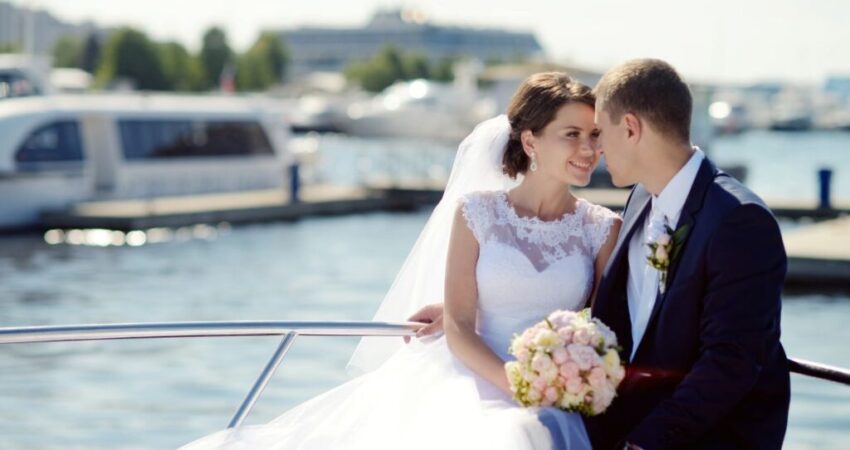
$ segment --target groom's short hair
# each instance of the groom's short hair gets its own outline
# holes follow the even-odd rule
[[[657,59],[634,59],[626,62],[606,72],[594,89],[598,105],[609,114],[612,121],[618,124],[624,114],[631,113],[650,122],[653,127],[666,135],[679,139],[686,144],[690,143],[690,129],[692,109],[692,97],[687,85],[672,66],[665,62]]]

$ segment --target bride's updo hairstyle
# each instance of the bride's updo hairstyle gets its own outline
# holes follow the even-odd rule
[[[508,108],[507,114],[511,127],[511,132],[502,162],[502,171],[512,178],[516,178],[517,174],[523,174],[528,170],[530,159],[523,149],[520,137],[523,130],[531,130],[533,134],[538,135],[554,118],[557,112],[562,106],[572,103],[582,103],[594,108],[595,104],[595,98],[591,88],[573,79],[564,72],[545,72],[532,75],[525,80],[514,95]]]

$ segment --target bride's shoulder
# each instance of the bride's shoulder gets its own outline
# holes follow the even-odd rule
[[[604,206],[592,203],[586,200],[582,200],[586,207],[585,222],[595,224],[603,223],[609,225],[614,222],[622,222],[621,215]]]
[[[462,206],[486,207],[491,206],[497,202],[500,196],[504,194],[504,191],[488,191],[483,190],[479,191],[474,191],[462,195],[459,201]]]
[[[585,200],[586,205],[583,225],[583,229],[586,237],[588,238],[593,257],[595,258],[605,243],[609,241],[609,237],[615,237],[619,232],[622,223],[622,219],[620,215],[610,209],[603,206],[591,203]]]
[[[458,211],[466,218],[468,222],[473,222],[481,226],[487,223],[493,222],[498,215],[496,211],[499,209],[500,196],[504,191],[475,191],[464,194],[460,197],[457,207]]]

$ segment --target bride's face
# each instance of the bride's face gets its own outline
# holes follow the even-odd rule
[[[553,177],[569,185],[585,186],[590,182],[591,174],[598,164],[600,156],[596,143],[598,134],[594,121],[594,108],[588,105],[580,103],[571,103],[561,107],[556,114],[554,120],[547,125],[538,135],[534,136],[534,145],[532,150],[536,155],[538,166],[537,173]]]

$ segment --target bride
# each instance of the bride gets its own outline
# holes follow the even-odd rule
[[[366,373],[296,407],[267,424],[221,431],[189,444],[183,448],[343,449],[421,448],[426,449],[590,449],[590,444],[580,416],[551,408],[523,408],[513,401],[504,367],[511,338],[557,309],[581,309],[592,300],[603,268],[614,246],[621,221],[613,212],[576,197],[569,188],[587,185],[601,155],[595,143],[594,97],[589,88],[558,72],[532,74],[515,93],[507,114],[481,123],[460,145],[444,196],[434,211],[374,319],[399,322],[428,303],[445,299],[444,337],[403,344],[399,338],[362,338],[349,367]]]

